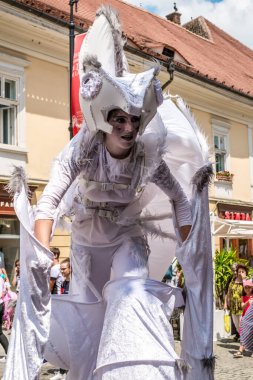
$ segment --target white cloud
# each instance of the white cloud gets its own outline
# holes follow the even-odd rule
[[[253,49],[252,15],[253,15],[253,0],[224,0],[218,3],[213,3],[207,0],[175,0],[179,12],[182,13],[181,20],[184,23],[195,17],[202,16],[209,20],[217,26],[244,44]],[[162,16],[173,12],[173,5],[174,1],[168,2],[168,0],[124,0],[127,2],[147,9],[147,7],[154,8],[156,9],[156,13]]]

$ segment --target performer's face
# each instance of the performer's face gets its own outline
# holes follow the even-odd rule
[[[126,157],[129,153],[136,139],[138,132],[140,124],[140,118],[136,116],[127,113],[119,109],[110,112],[108,117],[108,121],[113,127],[112,134],[105,134],[105,143],[108,150],[113,157],[118,158],[122,158]]]

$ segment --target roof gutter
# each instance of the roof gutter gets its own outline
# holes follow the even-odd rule
[[[65,19],[60,19],[57,17],[46,13],[32,6],[32,1],[30,5],[29,2],[23,3],[18,2],[15,0],[0,0],[1,1],[15,7],[23,10],[29,13],[33,14],[37,16],[45,19],[59,25],[63,27],[69,28],[69,26],[70,22],[65,20],[69,20],[70,16],[68,13],[61,11],[63,15],[67,18]],[[74,16],[75,22],[78,21],[79,25],[75,24],[75,31],[79,33],[84,33],[88,28],[83,27],[85,26],[80,26],[81,23],[82,24],[84,24],[84,20]]]
[[[253,97],[233,88],[229,87],[224,84],[217,82],[212,79],[200,74],[183,67],[182,64],[170,58],[166,61],[156,58],[142,50],[139,50],[130,46],[125,46],[125,50],[138,56],[146,59],[153,62],[158,61],[160,65],[165,67],[170,74],[170,80],[163,85],[163,89],[171,83],[173,79],[173,72],[179,72],[184,74],[189,77],[195,78],[201,81],[209,84],[215,87],[221,88],[232,93],[243,97],[247,99],[252,101]]]
[[[243,92],[226,85],[222,83],[217,82],[212,79],[189,70],[190,69],[184,68],[182,67],[180,63],[180,67],[175,61],[175,71],[182,73],[189,77],[195,78],[201,81],[209,84],[215,87],[221,88],[232,93],[243,97],[249,100],[253,101],[253,96],[248,95],[245,93],[243,93]]]

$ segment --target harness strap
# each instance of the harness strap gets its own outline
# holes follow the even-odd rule
[[[95,214],[101,217],[106,218],[114,222],[116,221],[120,214],[120,209],[123,207],[114,207],[110,206],[107,202],[94,202],[88,199],[85,200],[85,205],[87,214],[91,215],[95,215]]]
[[[92,190],[97,189],[103,191],[120,190],[124,190],[131,189],[131,185],[124,184],[118,183],[102,182],[87,180],[86,183],[86,189],[88,186],[89,190]]]

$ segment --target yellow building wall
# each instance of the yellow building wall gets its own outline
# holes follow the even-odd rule
[[[228,120],[231,124],[231,128],[229,132],[229,156],[230,171],[234,174],[233,181],[231,199],[239,200],[249,202],[251,201],[250,182],[250,166],[248,144],[248,131],[247,126],[230,120]],[[212,115],[207,112],[192,108],[191,110],[199,126],[202,130],[207,138],[210,149],[211,160],[214,164],[215,161],[213,145],[213,135],[211,123]],[[215,185],[212,185],[209,190],[209,197],[215,196]]]
[[[249,202],[251,201],[250,184],[250,168],[248,144],[248,131],[247,126],[238,123],[232,122],[229,136],[230,154],[230,165],[231,171],[234,175],[233,180],[233,198],[236,199]]]
[[[59,153],[69,140],[69,133],[68,129],[69,123],[69,116],[68,71],[66,67],[61,66],[35,58],[29,57],[27,59],[31,62],[26,71],[26,144],[28,151],[28,157],[26,170],[28,174],[29,180],[36,184],[36,180],[41,181],[48,181],[53,159]],[[59,248],[61,252],[60,260],[69,257],[70,249],[70,237],[67,231],[63,231],[56,229],[51,245]],[[32,203],[36,204],[41,195],[45,185],[39,185],[35,191],[33,196]]]
[[[203,132],[206,137],[208,141],[209,146],[212,146],[212,138],[211,121],[211,115],[208,113],[200,110],[194,109],[196,108],[191,108],[191,112],[192,112],[196,120],[197,124]]]
[[[52,160],[68,141],[69,137],[68,125],[69,121],[68,79],[68,72],[67,68],[35,58],[27,57],[31,63],[27,69],[26,74],[26,143],[28,150],[28,154],[27,171],[30,178],[44,180],[48,179],[50,169]]]
[[[192,108],[191,111],[193,114],[198,125],[204,134],[207,139],[208,144],[210,148],[210,156],[211,162],[215,163],[215,160],[213,150],[213,137],[211,123],[211,114],[207,112],[199,110]],[[209,188],[209,195],[210,197],[215,196],[215,192],[214,185],[213,183]]]

